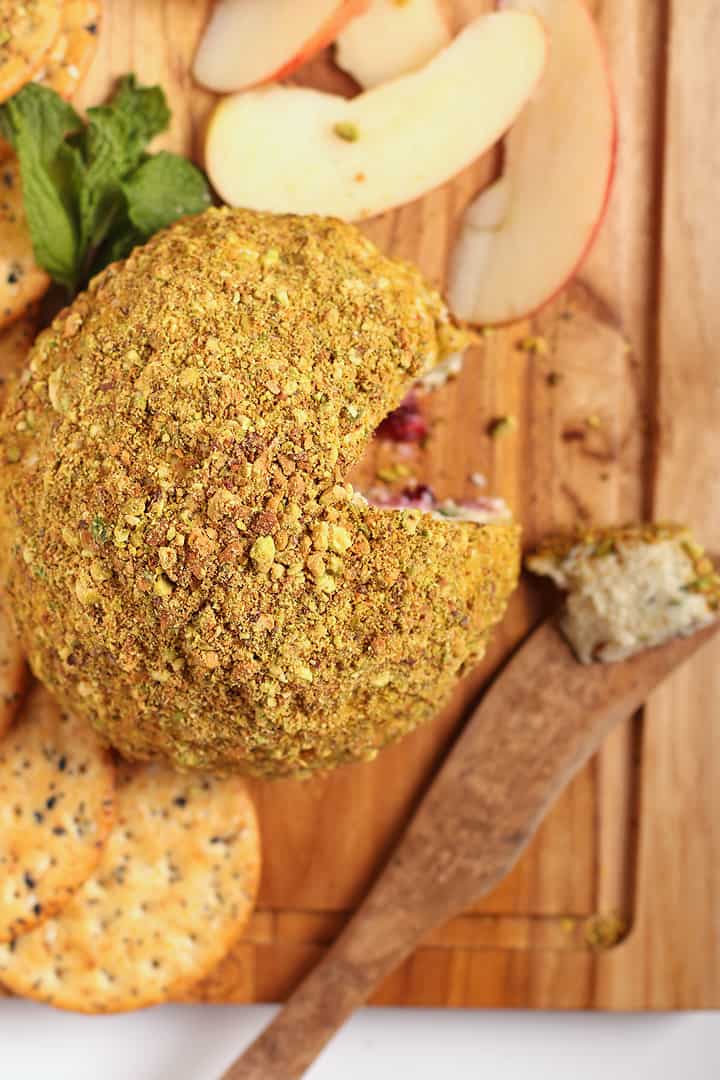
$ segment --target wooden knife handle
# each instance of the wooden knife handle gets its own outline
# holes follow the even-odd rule
[[[320,962],[300,984],[274,1019],[245,1052],[223,1075],[222,1080],[295,1080],[303,1075],[335,1033],[356,1009],[363,1005],[385,976],[395,969],[417,944],[426,929],[387,907],[380,895],[376,904],[371,896]]]
[[[374,987],[375,979],[369,979],[366,971],[349,968],[329,953],[311,973],[249,1049],[223,1076],[223,1080],[295,1080],[303,1075],[330,1039],[356,1008],[360,1007]]]

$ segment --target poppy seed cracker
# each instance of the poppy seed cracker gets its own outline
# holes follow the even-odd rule
[[[60,31],[63,0],[10,0],[0,5],[0,103],[5,101],[25,85],[42,64],[44,58]]]
[[[84,79],[97,52],[101,11],[101,0],[66,0],[63,8],[60,34],[47,56],[40,70],[35,76],[35,80],[55,91],[65,99],[71,99]]]
[[[252,910],[259,878],[259,839],[254,809],[242,780],[182,775],[156,764],[131,770],[117,785],[117,820],[97,869],[56,919],[0,948],[0,979],[12,992],[65,1009],[90,1013],[126,1011],[161,1003],[177,995],[212,971],[238,938]]]
[[[85,79],[97,51],[101,12],[101,0],[66,0],[63,7],[61,31],[44,57],[42,65],[32,76],[32,80],[53,90],[66,100],[71,100]],[[12,146],[0,137],[0,163],[13,155]]]
[[[60,910],[94,869],[112,823],[114,771],[110,757],[88,725],[61,713],[47,691],[37,685],[31,692],[22,716],[0,742],[0,941],[7,941],[35,926]]]
[[[12,158],[0,163],[0,330],[20,318],[30,305],[47,291],[50,281],[48,274],[38,266],[34,259],[33,248],[24,207],[19,165],[16,159]]]

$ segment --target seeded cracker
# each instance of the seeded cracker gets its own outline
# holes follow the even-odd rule
[[[52,89],[67,100],[72,99],[85,78],[97,51],[99,37],[101,10],[101,0],[66,0],[62,10],[62,21],[61,32],[44,58],[43,66],[34,73],[33,80]],[[8,142],[0,138],[0,163],[13,155],[13,150]]]
[[[89,1013],[126,1011],[164,1002],[207,975],[234,944],[251,913],[259,878],[259,839],[254,809],[241,780],[182,776],[160,766],[148,766],[127,774],[120,782],[117,797],[117,820],[98,867],[59,916],[11,945],[0,945],[0,979],[12,992],[65,1009]]]
[[[0,164],[0,329],[12,323],[24,313],[30,304],[44,295],[50,283],[50,277],[36,265],[24,209],[19,168],[17,159],[10,159]]]
[[[63,0],[3,0],[0,4],[0,103],[8,99],[30,80],[42,63],[60,30]]]
[[[63,10],[61,32],[50,50],[42,67],[35,75],[35,80],[55,91],[66,99],[72,98],[85,77],[97,51],[101,10],[100,0],[66,0]]]
[[[0,943],[28,930],[59,911],[94,869],[112,823],[113,805],[113,768],[110,758],[90,728],[81,722],[62,714],[45,690],[36,685],[28,699],[22,715],[0,743]]]
[[[5,734],[11,723],[26,684],[27,670],[23,652],[8,613],[3,583],[0,578],[0,738]],[[7,385],[21,370],[35,335],[36,322],[34,312],[0,333],[0,411],[4,405]]]

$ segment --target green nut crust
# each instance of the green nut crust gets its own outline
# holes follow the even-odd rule
[[[464,666],[480,655],[518,577],[519,546],[516,526],[449,523],[418,512],[373,509],[344,480],[380,420],[399,402],[412,380],[468,340],[414,268],[381,255],[355,228],[332,220],[213,210],[177,225],[102,274],[36,341],[25,375],[12,390],[2,420],[3,559],[18,630],[34,670],[66,708],[81,713],[128,758],[165,757],[180,767],[242,771],[265,776],[298,775],[369,756],[437,711]]]

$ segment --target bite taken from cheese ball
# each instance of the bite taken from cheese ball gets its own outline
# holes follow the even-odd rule
[[[686,527],[672,524],[642,524],[591,530],[548,540],[525,561],[531,572],[550,577],[567,595],[560,626],[581,663],[621,661],[649,647],[660,645],[678,636],[688,636],[714,621],[720,612],[720,576]]]
[[[212,210],[175,226],[103,273],[39,338],[3,413],[1,487],[7,524],[2,533],[9,593],[19,633],[34,670],[65,708],[85,717],[129,759],[165,758],[180,768],[235,770],[263,776],[300,775],[373,755],[440,709],[460,672],[482,655],[491,628],[500,619],[519,572],[518,529],[510,522],[451,521],[430,510],[373,506],[345,481],[377,426],[420,376],[468,341],[415,268],[382,255],[355,228],[330,219]]]

